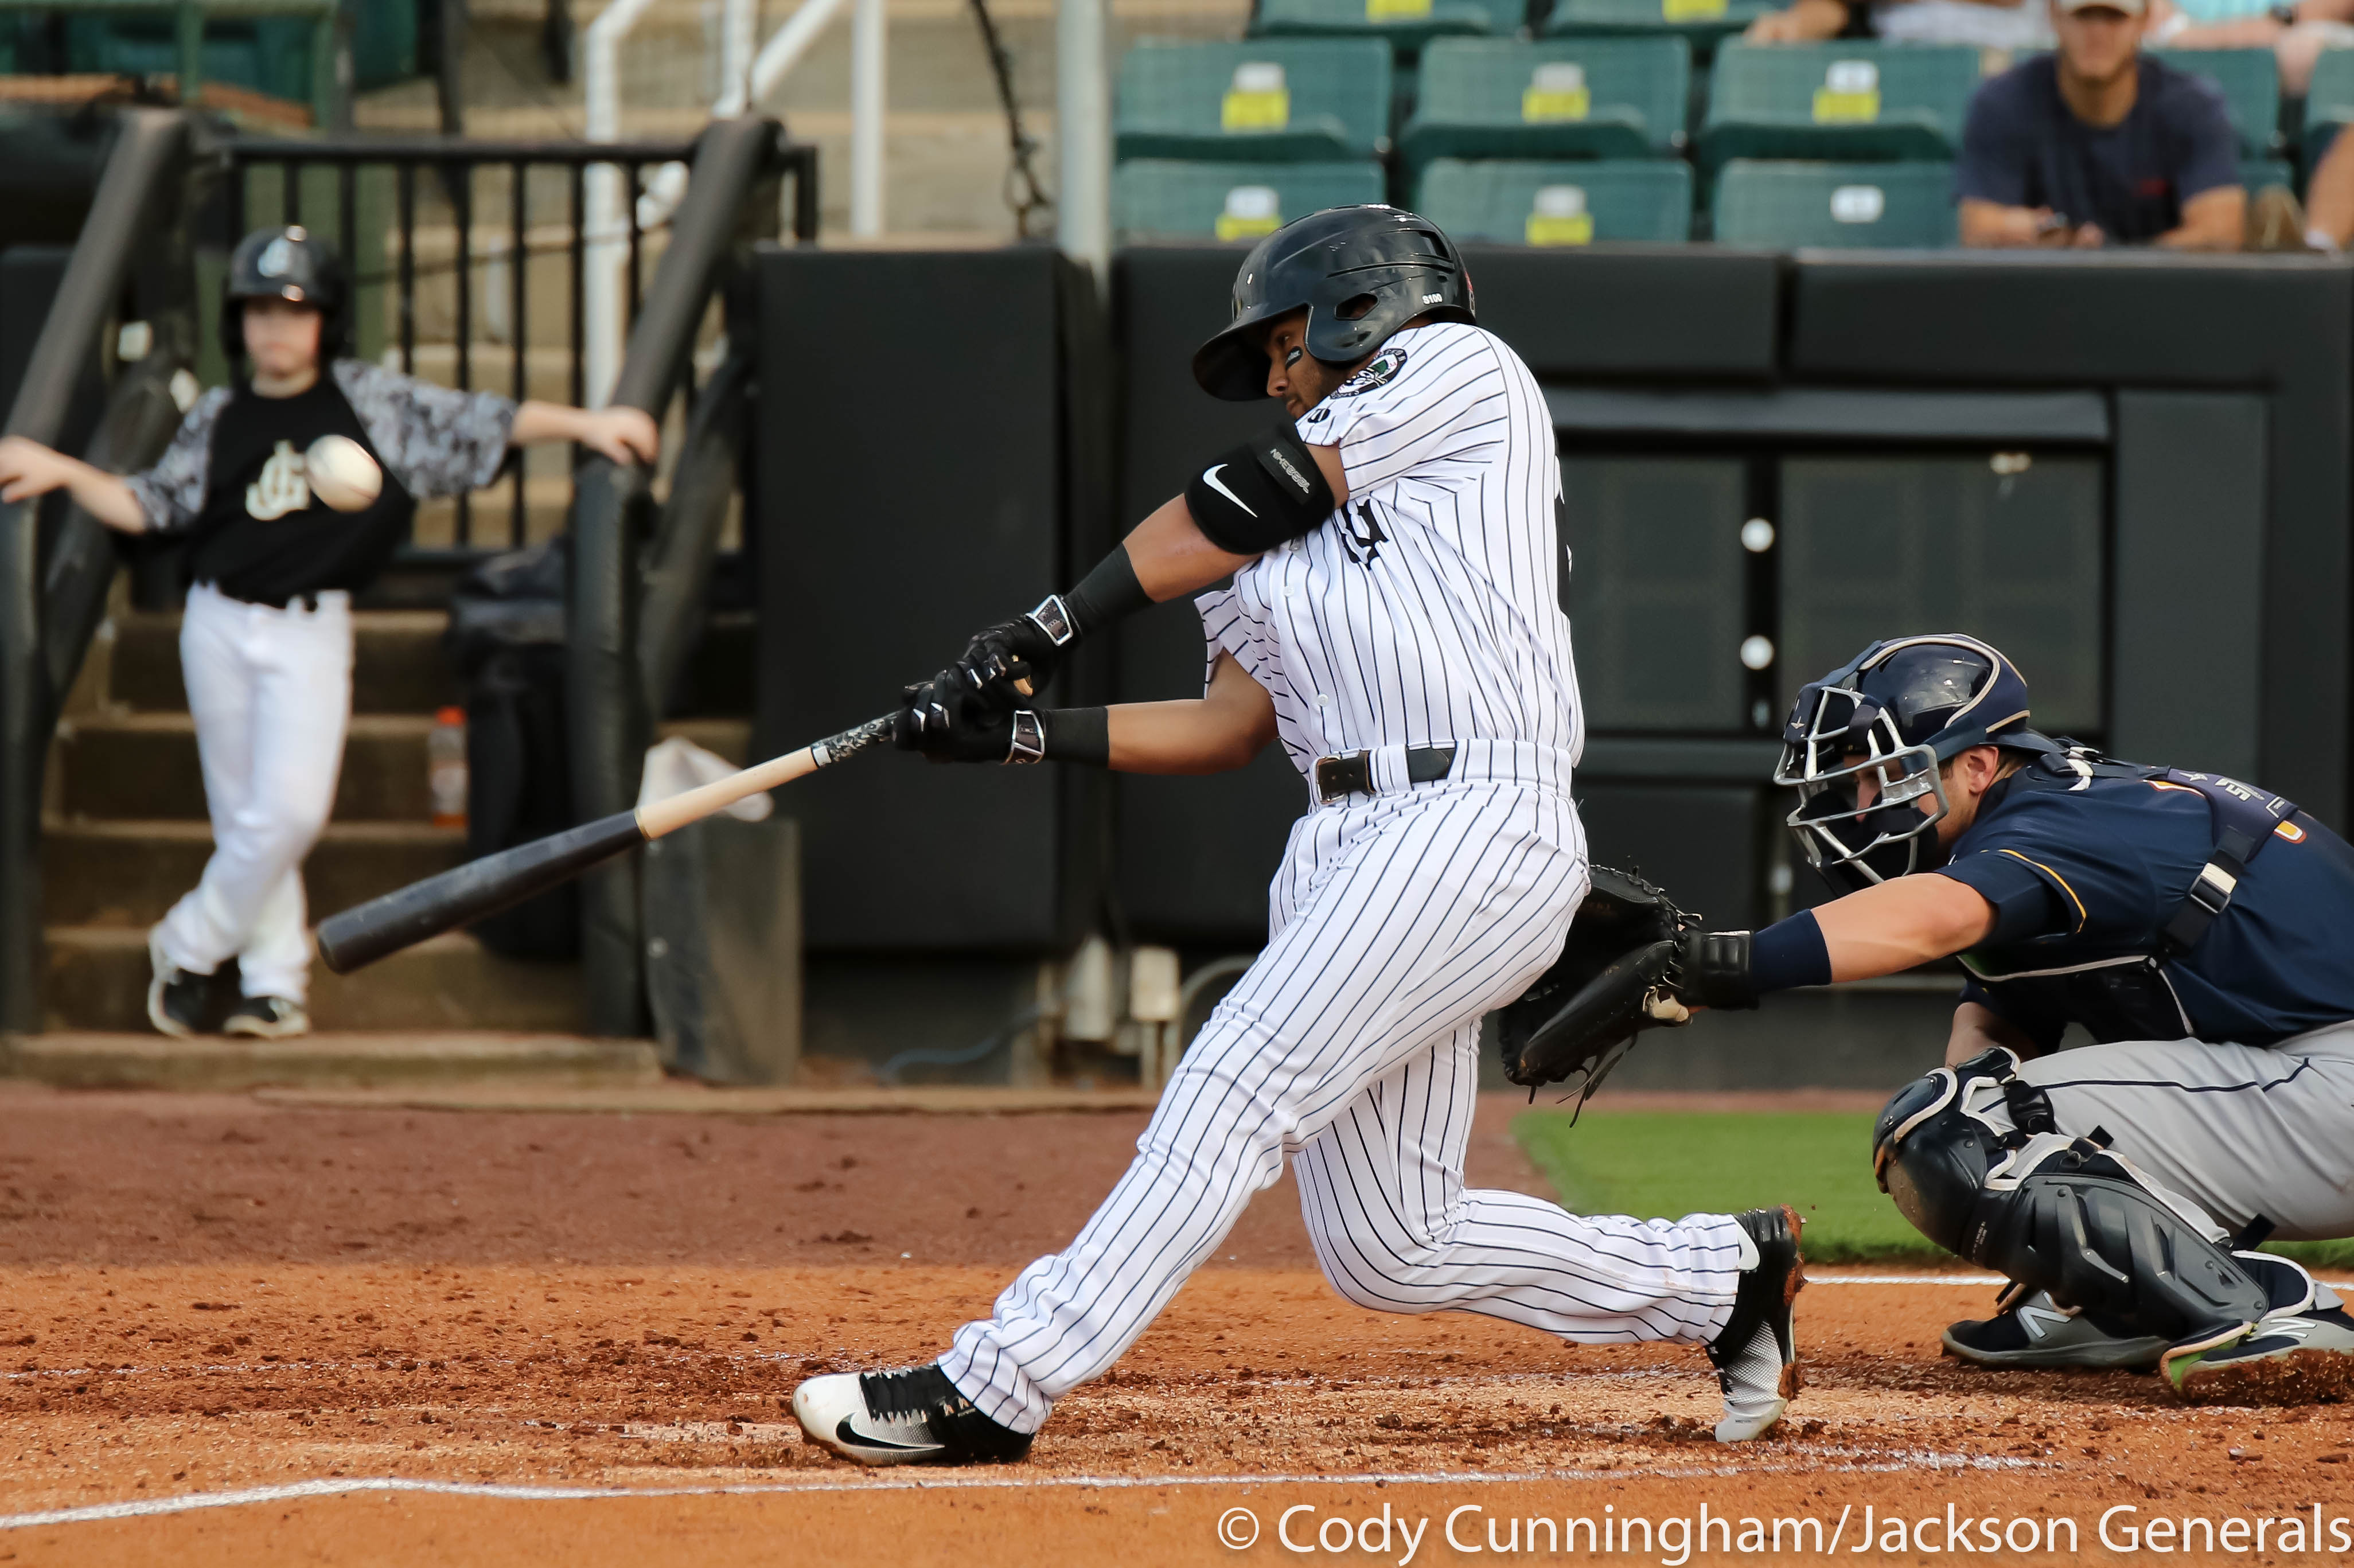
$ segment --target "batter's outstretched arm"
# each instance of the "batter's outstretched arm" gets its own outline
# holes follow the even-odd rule
[[[1208,587],[1239,569],[1257,556],[1229,551],[1212,542],[1197,524],[1182,493],[1155,510],[1128,535],[1123,546],[1140,585],[1153,602],[1160,602]],[[1338,447],[1311,445],[1306,449],[1324,478],[1336,507],[1347,502],[1349,491]]]
[[[1116,771],[1153,774],[1187,775],[1228,771],[1246,766],[1276,735],[1276,716],[1269,694],[1230,655],[1220,654],[1204,698],[1116,705],[1108,709],[1108,766]]]

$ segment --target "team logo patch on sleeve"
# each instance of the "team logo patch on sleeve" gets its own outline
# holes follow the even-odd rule
[[[1379,353],[1358,372],[1335,390],[1332,396],[1343,397],[1363,395],[1393,380],[1407,363],[1407,353],[1402,348],[1385,348]]]

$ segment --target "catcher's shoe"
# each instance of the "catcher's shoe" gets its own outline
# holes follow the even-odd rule
[[[2236,1404],[2297,1404],[2354,1399],[2354,1321],[2335,1292],[2313,1280],[2302,1266],[2285,1257],[2243,1251],[2233,1255],[2267,1287],[2271,1310],[2243,1335],[2211,1348],[2177,1347],[2161,1362],[2167,1381],[2187,1402]]]
[[[2039,1290],[1984,1320],[1960,1320],[1944,1330],[1943,1353],[1982,1366],[2007,1369],[2071,1368],[2145,1372],[2154,1369],[2168,1344],[2163,1338],[2111,1331],[2078,1309],[2059,1308],[2048,1294]]]
[[[802,1382],[794,1393],[791,1409],[810,1439],[843,1457],[870,1466],[928,1462],[953,1464],[1007,1462],[1023,1457],[1033,1442],[1032,1435],[1013,1432],[981,1414],[934,1363],[909,1369],[881,1372],[823,1375]]]
[[[1745,1441],[1761,1436],[1776,1423],[1802,1384],[1794,1338],[1794,1300],[1805,1283],[1799,1239],[1803,1221],[1787,1205],[1750,1211],[1734,1217],[1756,1253],[1756,1261],[1741,1275],[1733,1313],[1707,1352],[1718,1373],[1726,1413],[1713,1433],[1720,1442]]]

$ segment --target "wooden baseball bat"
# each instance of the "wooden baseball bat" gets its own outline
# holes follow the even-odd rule
[[[894,721],[888,715],[683,793],[477,859],[339,913],[322,923],[317,931],[318,948],[331,971],[347,973],[400,949],[522,901],[642,843],[657,839],[762,790],[773,789],[843,760],[889,737]]]

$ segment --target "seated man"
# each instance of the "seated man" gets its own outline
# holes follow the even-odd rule
[[[1963,244],[1970,246],[2075,246],[2149,243],[2168,248],[2231,250],[2241,248],[2248,207],[2238,167],[2238,146],[2221,95],[2211,83],[2140,53],[2146,0],[2050,0],[2057,52],[2036,57],[1986,82],[1972,99],[1954,178]]]
[[[2027,685],[1999,652],[1965,636],[1885,641],[1803,691],[1788,722],[1776,781],[1800,792],[1788,824],[1820,871],[1851,893],[1755,933],[1691,931],[1626,964],[1616,987],[1649,1005],[1745,1007],[1773,990],[1885,975],[1958,954],[1967,973],[1942,1068],[1900,1091],[1877,1121],[1873,1160],[1882,1187],[1929,1239],[2013,1280],[1994,1319],[1952,1325],[1946,1352],[1988,1367],[2158,1367],[2186,1399],[2242,1403],[2340,1397],[2354,1388],[2354,1325],[2337,1297],[2289,1260],[2249,1250],[2266,1235],[2315,1240],[2354,1235],[2354,848],[2285,799],[2211,775],[2116,762],[2031,730]],[[1558,1076],[1582,1045],[1539,1032],[1522,1056],[1522,1082]],[[2101,1044],[2054,1054],[2072,1022]]]

